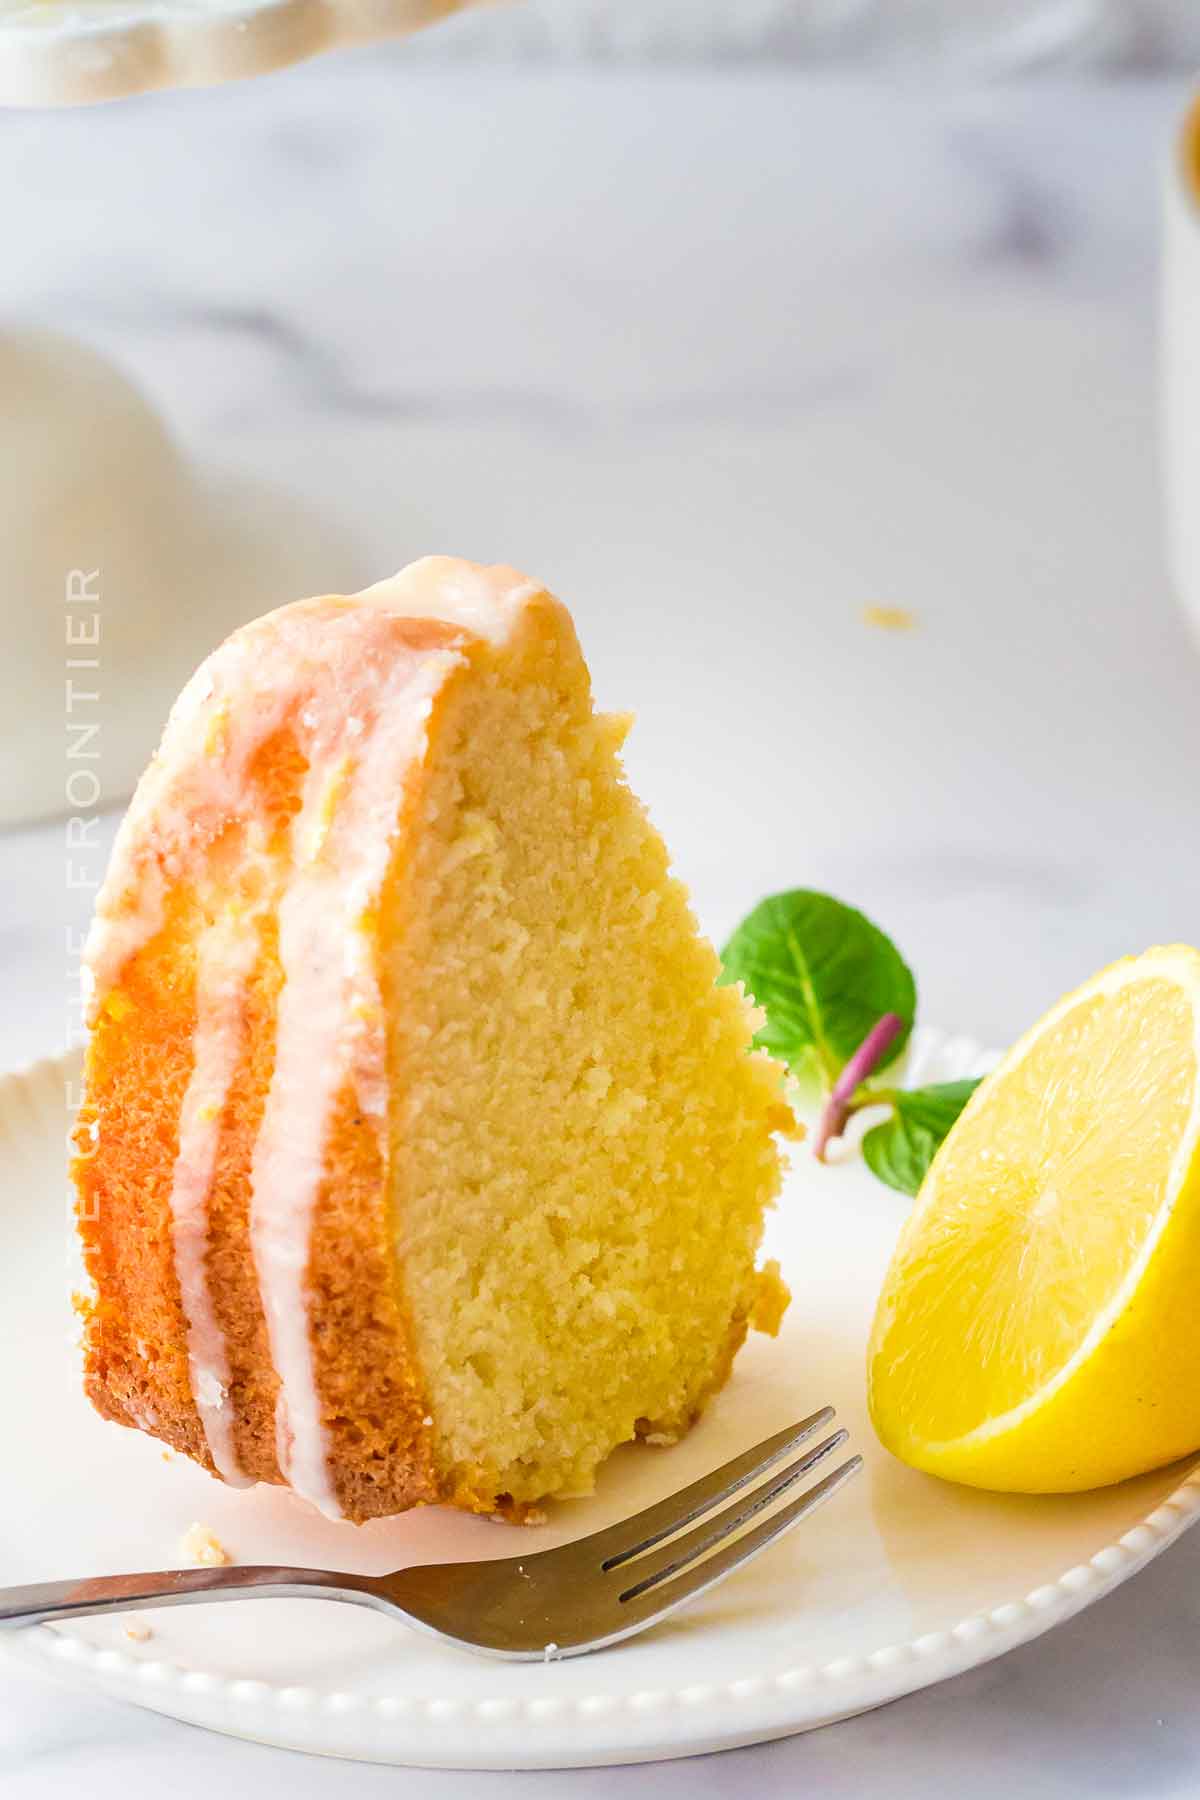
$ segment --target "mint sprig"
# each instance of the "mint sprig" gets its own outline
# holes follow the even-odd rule
[[[883,1015],[894,1014],[902,1024],[879,1067],[899,1056],[907,1041],[917,1007],[914,977],[891,940],[858,910],[821,893],[798,888],[763,900],[737,927],[723,951],[724,981],[740,981],[768,1017],[755,1042],[786,1062],[796,1077],[815,1074],[826,1091],[831,1090],[845,1066]]]
[[[862,1141],[863,1158],[878,1178],[899,1191],[916,1196],[935,1153],[978,1086],[978,1079],[967,1079],[908,1090],[897,1090],[889,1096],[893,1108],[892,1117],[869,1130]]]
[[[903,1032],[903,1021],[893,1012],[883,1016],[868,1034],[838,1077],[822,1110],[813,1145],[813,1154],[821,1161],[828,1143],[832,1138],[841,1136],[852,1113],[860,1107],[876,1100],[878,1095],[863,1086],[879,1066],[886,1062],[896,1040]]]
[[[799,888],[763,900],[736,929],[724,949],[722,981],[740,981],[767,1017],[754,1042],[782,1059],[801,1083],[816,1083],[822,1102],[812,1141],[813,1153],[822,1161],[830,1139],[841,1136],[850,1117],[867,1106],[890,1105],[892,1115],[867,1133],[862,1148],[866,1163],[883,1182],[914,1196],[935,1154],[978,1082],[960,1081],[907,1090],[871,1084],[899,1056],[909,1039],[916,1012],[916,985],[911,970],[892,941],[861,912],[829,896]]]

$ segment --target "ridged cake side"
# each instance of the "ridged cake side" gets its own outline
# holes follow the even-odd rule
[[[151,1432],[230,1482],[283,1481],[330,1515],[362,1520],[437,1499],[518,1516],[543,1494],[586,1486],[597,1461],[623,1437],[681,1431],[724,1376],[762,1290],[752,1261],[780,1168],[770,1133],[788,1124],[776,1068],[748,1050],[753,1023],[736,993],[711,987],[717,970],[615,759],[620,727],[595,715],[569,617],[556,601],[512,571],[431,558],[361,596],[298,602],[236,633],[188,683],[123,824],[87,951],[95,987],[75,1177],[90,1295],[83,1297],[86,1391],[105,1416]],[[587,975],[609,952],[631,963],[632,997],[587,995]],[[545,995],[546,1017],[520,1019],[540,979],[560,983],[562,944],[574,961],[571,995]],[[609,1366],[602,1384],[590,1376],[581,1327]],[[496,1319],[498,1366],[480,1337],[479,1317]],[[661,1281],[662,1255],[675,1258],[684,1293]],[[623,1073],[623,1019],[640,1041]],[[647,1030],[657,992],[665,1040]]]
[[[363,598],[304,601],[248,626],[215,652],[184,690],[122,828],[86,952],[94,987],[77,1168],[79,1224],[93,1293],[84,1298],[86,1391],[104,1415],[150,1431],[230,1481],[286,1481],[329,1514],[368,1517],[438,1497],[424,1397],[401,1317],[387,1198],[387,1042],[379,988],[378,908],[392,857],[404,834],[438,696],[484,630],[501,632],[537,591],[514,573],[431,563]]]

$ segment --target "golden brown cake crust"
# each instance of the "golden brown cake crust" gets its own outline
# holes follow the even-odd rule
[[[271,1359],[268,1337],[250,1242],[250,1168],[274,1060],[276,1007],[282,978],[277,953],[274,920],[263,927],[260,959],[248,985],[242,1032],[244,1049],[222,1117],[214,1181],[208,1205],[207,1272],[215,1313],[224,1336],[229,1363],[233,1438],[239,1465],[248,1477],[265,1482],[283,1482],[276,1451],[276,1411],[279,1383]]]
[[[85,1303],[85,1391],[100,1413],[117,1423],[142,1428],[215,1473],[192,1395],[185,1349],[187,1331],[175,1274],[167,1196],[178,1142],[162,1123],[177,1118],[191,1067],[186,945],[159,943],[137,959],[121,988],[136,1008],[160,1022],[152,1040],[112,1022],[96,1032],[89,1058],[89,1098],[78,1129],[77,1212],[88,1271],[99,1298]],[[309,1272],[315,1363],[337,1499],[344,1516],[357,1523],[443,1498],[434,1469],[427,1406],[396,1293],[379,1151],[349,1091],[339,1103],[330,1134],[328,1168],[314,1223]],[[247,1020],[250,1048],[225,1117],[208,1234],[208,1267],[232,1368],[229,1400],[239,1463],[249,1478],[281,1484],[275,1421],[278,1381],[272,1365],[248,1235],[249,1163],[270,1071],[271,1019],[265,1013],[273,983],[269,964],[255,983]],[[99,1124],[107,1154],[85,1160],[93,1120]],[[489,1507],[495,1498],[476,1496],[474,1505]]]
[[[96,1297],[84,1303],[86,1393],[103,1416],[150,1432],[211,1470],[213,1466],[192,1395],[186,1350],[187,1331],[175,1270],[169,1202],[180,1111],[191,1068],[195,1017],[192,956],[176,910],[163,932],[129,963],[121,990],[96,1025],[87,1057],[87,1096],[77,1128],[77,1213],[85,1263]]]
[[[384,1169],[378,1146],[349,1089],[338,1102],[330,1138],[327,1176],[318,1201],[308,1277],[317,1380],[323,1404],[335,1492],[344,1516],[356,1520],[388,1515],[441,1498],[433,1465],[426,1401],[409,1342],[393,1275],[390,1223],[386,1214]]]
[[[129,962],[94,1026],[87,1057],[86,1096],[76,1131],[77,1216],[94,1297],[83,1301],[85,1391],[103,1417],[149,1431],[216,1474],[192,1392],[186,1349],[187,1331],[173,1252],[170,1196],[182,1104],[194,1063],[196,902],[193,894],[177,889],[163,930]],[[443,1498],[433,1464],[431,1423],[393,1272],[392,1223],[386,1212],[387,1181],[379,1145],[348,1087],[339,1098],[328,1134],[325,1178],[315,1208],[307,1274],[313,1354],[334,1490],[343,1517],[358,1523]],[[262,928],[260,956],[247,989],[241,1032],[244,1049],[223,1112],[209,1209],[205,1268],[230,1363],[229,1403],[238,1464],[247,1478],[281,1485],[276,1426],[279,1381],[273,1366],[250,1236],[251,1164],[274,1064],[276,1010],[282,977],[273,918]],[[280,851],[305,770],[285,736],[268,745],[253,772],[280,827],[272,848]],[[490,1510],[496,1497],[462,1497],[461,1502]],[[413,782],[404,809],[409,818],[420,788]]]

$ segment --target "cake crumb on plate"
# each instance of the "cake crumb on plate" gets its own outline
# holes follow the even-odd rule
[[[190,1562],[203,1566],[220,1566],[230,1563],[232,1558],[210,1527],[194,1522],[183,1535],[180,1541],[180,1553]]]
[[[901,632],[913,630],[917,623],[917,616],[909,609],[898,606],[874,604],[862,607],[863,622],[870,627],[884,631]]]
[[[756,1291],[751,1313],[751,1324],[754,1329],[771,1337],[777,1337],[783,1317],[791,1300],[790,1290],[782,1277],[779,1260],[769,1259],[758,1273]]]
[[[147,1622],[135,1614],[129,1620],[125,1628],[124,1636],[135,1643],[143,1643],[149,1641],[153,1635],[153,1629]]]

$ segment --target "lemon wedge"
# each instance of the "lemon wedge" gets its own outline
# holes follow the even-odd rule
[[[1176,1459],[1200,1444],[1200,951],[1176,945],[1117,962],[1061,1001],[1023,1037],[973,1096],[938,1152],[901,1236],[879,1302],[867,1358],[871,1417],[882,1443],[905,1463],[975,1487],[1055,1493],[1108,1484]]]

